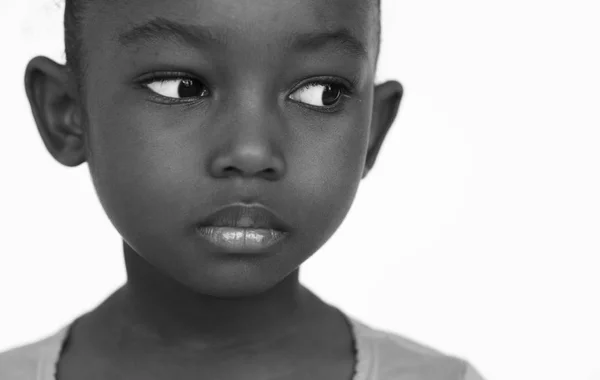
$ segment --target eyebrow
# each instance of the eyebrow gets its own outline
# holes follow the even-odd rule
[[[288,39],[288,44],[295,50],[302,51],[317,50],[323,48],[328,45],[330,45],[350,55],[362,58],[368,57],[367,49],[363,43],[358,39],[346,28],[342,28],[334,31],[317,32],[298,34],[300,33],[292,33]]]
[[[116,38],[121,45],[126,46],[138,43],[151,42],[161,40],[171,40],[194,46],[227,45],[230,40],[229,33],[223,30],[197,25],[185,24],[164,18],[157,17],[129,29],[119,34]],[[312,50],[318,50],[330,46],[349,55],[364,58],[368,57],[366,46],[346,28],[341,28],[336,30],[304,33],[294,32],[287,35],[283,41],[283,46],[301,52],[306,52]]]

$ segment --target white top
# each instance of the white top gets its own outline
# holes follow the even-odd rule
[[[347,315],[347,319],[352,327],[356,356],[355,361],[356,365],[353,380],[484,380],[468,362],[459,358],[443,354],[435,350],[393,333],[375,329]],[[55,380],[56,368],[63,344],[68,335],[73,322],[53,334],[41,340],[0,353],[0,380]]]

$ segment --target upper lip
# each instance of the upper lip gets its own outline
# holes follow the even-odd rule
[[[289,231],[288,225],[273,212],[266,207],[260,204],[252,204],[236,203],[221,208],[207,217],[198,224],[199,227],[210,227],[208,226],[225,227],[251,228],[262,229],[270,229],[282,231]]]

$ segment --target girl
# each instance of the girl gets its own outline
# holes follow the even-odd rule
[[[482,379],[468,363],[387,332],[375,330],[321,300],[298,281],[299,267],[331,237],[347,214],[362,178],[366,177],[395,118],[403,92],[396,80],[373,85],[379,47],[379,4],[373,0],[169,0],[69,0],[65,10],[66,66],[41,56],[31,60],[26,70],[26,90],[41,137],[52,156],[67,167],[87,162],[100,203],[122,238],[128,281],[102,303],[46,339],[0,354],[0,379],[72,380],[157,379],[469,380]]]

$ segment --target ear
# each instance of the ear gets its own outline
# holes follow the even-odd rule
[[[386,136],[396,117],[403,94],[403,87],[398,81],[389,81],[378,85],[374,88],[373,103],[373,109],[370,130],[370,135],[365,166],[362,178],[365,178],[368,173],[373,167],[382,144]]]
[[[43,141],[48,151],[57,161],[66,166],[73,167],[85,162],[84,135],[81,125],[81,112],[78,103],[78,95],[71,75],[67,67],[59,64],[48,58],[39,56],[32,59],[27,66],[25,73],[25,88],[37,127]]]

